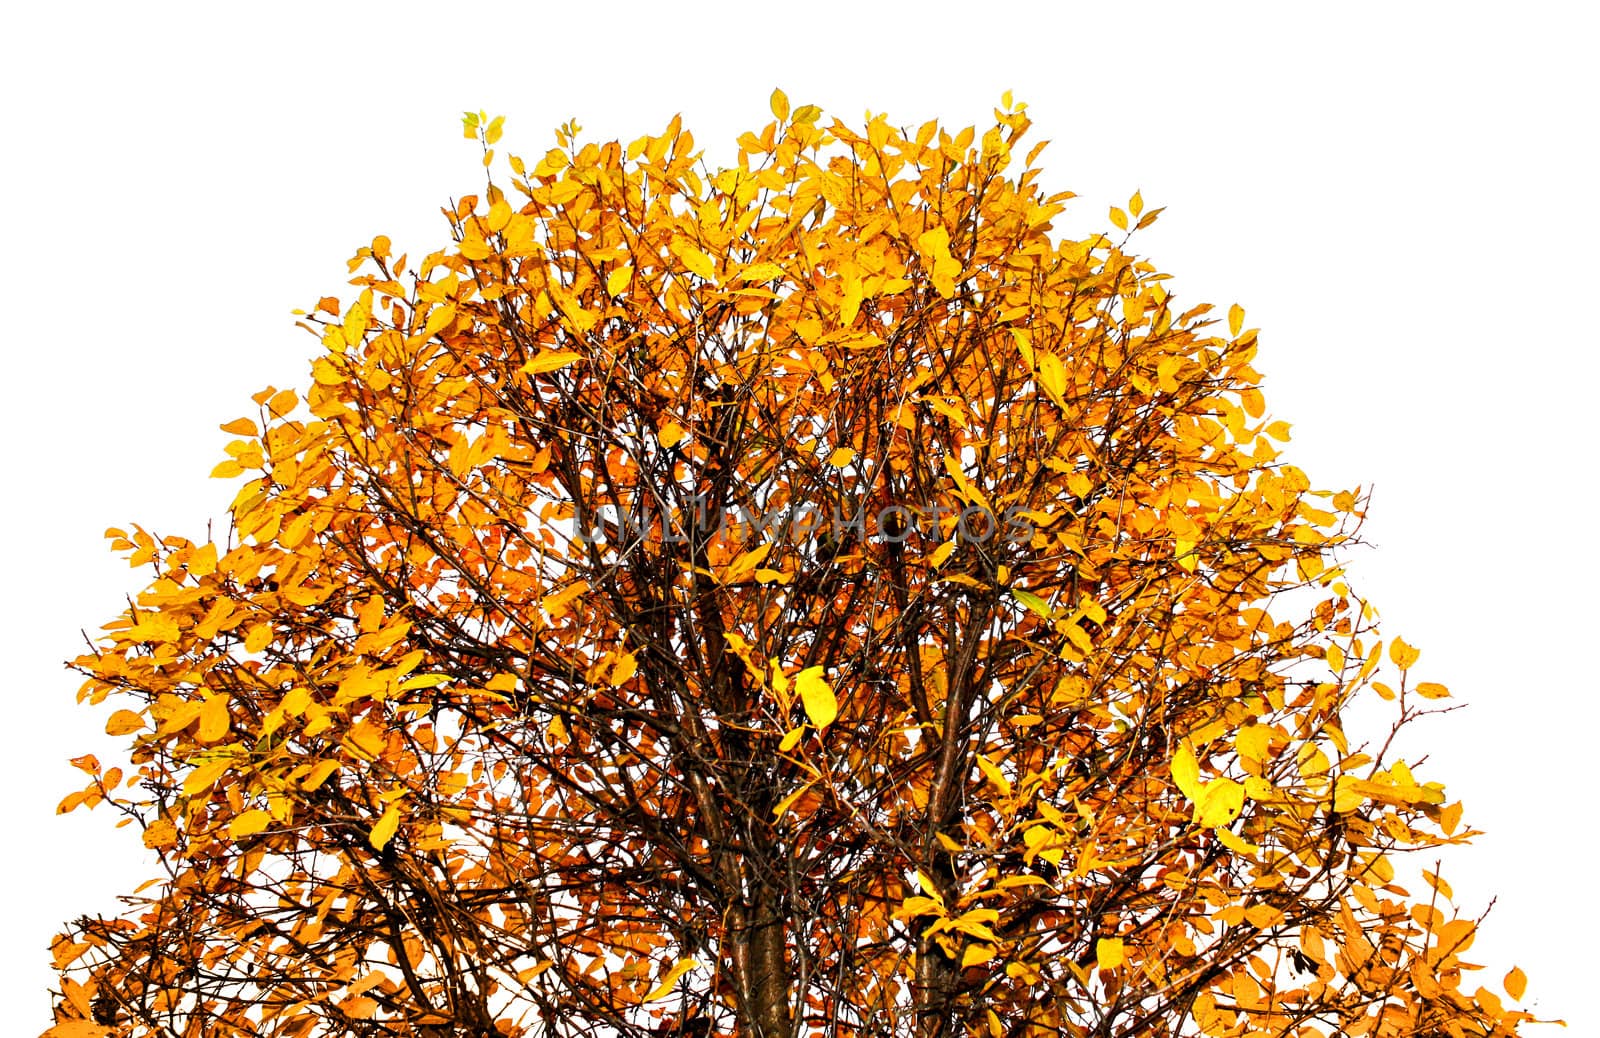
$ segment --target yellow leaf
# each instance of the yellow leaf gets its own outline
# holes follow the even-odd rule
[[[550,188],[549,201],[555,205],[566,205],[578,197],[583,191],[584,186],[582,182],[569,177],[561,180]]]
[[[117,710],[108,720],[105,731],[109,735],[118,736],[141,730],[145,727],[145,721],[140,714],[127,710]]]
[[[963,497],[980,507],[992,517],[995,513],[986,498],[977,488],[967,480],[959,462],[955,456],[947,454],[944,458],[944,466],[947,472],[956,484]]]
[[[243,469],[239,462],[233,459],[229,459],[220,463],[211,470],[209,478],[232,478],[242,474]]]
[[[1242,330],[1245,313],[1244,309],[1238,304],[1234,304],[1230,307],[1228,316],[1230,333],[1232,337],[1237,338]]]
[[[244,647],[248,653],[257,653],[262,651],[272,640],[274,633],[271,624],[266,623],[254,624],[247,632]]]
[[[1201,797],[1196,804],[1195,818],[1201,825],[1214,828],[1223,826],[1233,821],[1242,809],[1244,798],[1244,786],[1230,779],[1222,778],[1206,784]]]
[[[368,326],[368,315],[364,307],[358,305],[351,308],[347,313],[341,325],[342,336],[348,347],[360,344],[365,331]]]
[[[608,683],[613,687],[619,687],[632,678],[638,669],[636,656],[632,653],[627,653],[621,657],[613,664]]]
[[[941,225],[920,235],[917,240],[918,250],[933,263],[929,279],[942,298],[951,298],[954,294],[954,278],[961,273],[961,263],[951,253],[949,247],[950,241],[948,231]]]
[[[275,417],[283,417],[293,410],[298,402],[298,397],[293,389],[285,389],[273,395],[266,404],[269,413]]]
[[[853,448],[845,447],[836,448],[829,456],[827,462],[831,467],[842,468],[848,465],[854,458],[856,453]]]
[[[663,448],[670,449],[682,441],[688,434],[686,429],[676,422],[670,421],[658,432],[658,440]]]
[[[345,375],[325,358],[320,358],[313,362],[312,369],[313,380],[320,385],[332,386],[342,384],[345,380]]]
[[[1235,739],[1235,745],[1240,756],[1247,759],[1265,762],[1268,758],[1271,729],[1264,725],[1254,724],[1241,729]]]
[[[1012,791],[1011,783],[999,768],[982,754],[977,754],[975,759],[978,766],[985,776],[987,780],[997,788],[1003,796],[1008,796]]]
[[[782,267],[772,262],[757,262],[745,267],[739,274],[740,279],[750,281],[764,281],[775,280],[783,278],[785,273]]]
[[[1267,426],[1265,431],[1268,436],[1281,442],[1287,442],[1290,438],[1290,423],[1283,421],[1275,421]]]
[[[720,579],[722,583],[730,584],[738,582],[751,575],[772,550],[772,544],[768,543],[760,546],[737,557],[724,571]]]
[[[1047,602],[1034,593],[1018,588],[1013,588],[1011,592],[1014,597],[1031,611],[1040,617],[1047,620],[1051,618],[1052,612]]]
[[[715,264],[707,254],[694,245],[684,240],[680,239],[673,242],[670,249],[682,262],[689,271],[706,280],[715,280]]]
[[[1126,231],[1128,227],[1128,221],[1126,213],[1120,207],[1110,207],[1110,220],[1118,229]]]
[[[1039,357],[1038,375],[1040,384],[1052,398],[1061,404],[1066,386],[1066,374],[1060,357],[1051,352],[1046,352]]]
[[[1259,846],[1246,841],[1225,827],[1217,829],[1217,836],[1222,844],[1237,853],[1252,855],[1260,854],[1261,850]]]
[[[510,205],[502,198],[493,204],[488,214],[484,217],[483,222],[491,233],[500,233],[508,224],[513,214]],[[352,344],[359,340],[351,339]],[[345,332],[348,334],[348,327]]]
[[[629,265],[614,269],[607,277],[606,286],[608,294],[615,296],[621,294],[631,281],[633,274],[633,267]]]
[[[1399,638],[1395,638],[1389,648],[1389,654],[1392,662],[1403,671],[1407,669],[1416,662],[1420,655],[1420,651],[1405,642]]]
[[[373,760],[382,755],[386,748],[388,740],[384,729],[370,720],[365,719],[350,729],[343,744],[355,755],[365,760]]]
[[[429,314],[421,334],[424,339],[431,338],[455,322],[457,314],[455,306],[451,304],[444,304],[433,309]]]
[[[798,788],[786,797],[774,808],[773,813],[775,819],[780,819],[799,798],[811,789],[811,785],[809,783]]]
[[[802,738],[804,731],[804,727],[797,727],[787,732],[781,741],[778,748],[780,752],[787,752],[792,751]]]
[[[1517,1001],[1521,1001],[1526,990],[1527,979],[1525,974],[1519,967],[1513,967],[1506,975],[1504,979],[1504,989],[1511,998]]]
[[[789,101],[782,89],[774,89],[770,98],[770,108],[776,119],[782,121],[788,116],[790,109]]]
[[[922,398],[925,403],[935,411],[948,417],[963,429],[967,428],[969,424],[967,415],[943,398],[936,396],[928,396]]]
[[[569,350],[546,350],[527,361],[521,368],[522,372],[528,374],[539,374],[554,371],[568,366],[581,359],[582,354]]]
[[[822,677],[823,667],[813,666],[800,671],[795,677],[795,686],[801,697],[807,715],[813,725],[819,729],[824,728],[836,719],[838,711],[836,698],[832,689]]]
[[[391,803],[373,828],[369,837],[369,843],[374,849],[381,850],[390,840],[397,830],[401,817],[399,803]]]
[[[220,426],[221,430],[235,435],[255,437],[259,434],[255,422],[247,418],[240,418]]]
[[[843,296],[841,302],[839,323],[842,328],[848,328],[853,324],[858,313],[863,299],[863,286],[859,273],[853,271],[846,279]]]
[[[496,116],[490,122],[485,132],[485,143],[491,146],[497,143],[503,133],[504,116]]]
[[[1013,326],[1010,330],[1019,351],[1022,355],[1027,366],[1030,371],[1035,370],[1036,364],[1030,334],[1027,330]]]
[[[271,821],[271,817],[267,811],[259,809],[252,809],[241,814],[232,821],[229,831],[232,838],[237,839],[258,833],[264,830]]]
[[[699,966],[698,961],[692,958],[685,958],[678,961],[663,977],[658,985],[641,1000],[645,1002],[650,1002],[669,994],[676,986],[683,974]]]
[[[1102,969],[1113,969],[1121,965],[1125,958],[1124,944],[1121,938],[1099,938],[1096,944],[1096,955],[1097,965]]]
[[[164,819],[160,819],[152,823],[143,831],[143,843],[147,848],[158,849],[172,845],[177,842],[177,830],[173,823]]]
[[[228,695],[212,695],[201,707],[196,737],[199,741],[208,743],[220,740],[228,733],[231,725]]]
[[[1415,687],[1415,691],[1424,698],[1433,699],[1447,698],[1450,694],[1448,688],[1441,684],[1434,682],[1421,682]]]
[[[1198,780],[1199,774],[1198,761],[1187,743],[1183,743],[1175,754],[1171,763],[1171,773],[1178,788],[1190,800],[1198,800],[1202,787]]]
[[[185,565],[185,569],[194,577],[203,577],[215,572],[217,564],[216,545],[208,543],[197,549]]]
[[[190,797],[196,796],[208,790],[228,769],[232,760],[231,755],[218,755],[199,765],[185,778],[182,789],[185,796]]]
[[[301,782],[301,787],[309,791],[317,789],[330,776],[341,767],[340,762],[333,760],[324,760],[315,765],[312,770]]]
[[[997,951],[994,945],[986,943],[975,943],[968,945],[963,954],[961,965],[963,969],[987,962],[994,958]]]
[[[578,581],[563,589],[545,596],[541,600],[541,605],[554,618],[559,619],[567,613],[567,604],[574,598],[588,590],[590,585],[585,581]]]
[[[169,618],[161,616],[146,616],[124,633],[130,641],[149,642],[174,642],[178,640],[180,633],[177,623]]]

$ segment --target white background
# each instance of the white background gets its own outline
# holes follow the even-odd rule
[[[508,115],[502,152],[541,155],[557,123],[576,115],[591,140],[655,134],[680,110],[712,162],[731,160],[736,133],[764,125],[772,87],[857,123],[869,107],[899,124],[984,122],[1006,88],[1030,105],[1050,187],[1079,192],[1068,222],[1095,227],[1135,189],[1168,213],[1137,240],[1186,300],[1244,304],[1261,337],[1269,409],[1295,424],[1288,455],[1322,488],[1376,483],[1376,502],[1355,576],[1395,632],[1422,648],[1421,676],[1448,683],[1469,709],[1439,720],[1413,746],[1486,834],[1447,872],[1465,909],[1499,901],[1472,955],[1492,988],[1513,962],[1527,969],[1533,1009],[1592,1031],[1593,831],[1597,679],[1587,663],[1596,609],[1596,212],[1594,16],[1577,5],[1075,5],[1060,3],[739,3],[722,4],[216,5],[33,3],[5,15],[0,299],[3,303],[3,643],[6,938],[0,953],[0,1015],[18,1035],[47,1027],[48,941],[63,918],[108,908],[152,873],[135,836],[104,811],[55,817],[56,802],[80,782],[67,757],[110,748],[100,711],[73,705],[77,680],[60,666],[144,579],[104,550],[103,527],[137,521],[159,532],[200,535],[232,496],[231,484],[205,478],[228,438],[216,425],[251,411],[251,391],[305,384],[316,340],[292,327],[290,310],[347,290],[345,259],[380,231],[417,257],[446,243],[441,204],[482,187],[477,146],[461,138],[462,109]]]

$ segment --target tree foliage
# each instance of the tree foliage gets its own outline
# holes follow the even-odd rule
[[[1014,154],[1029,122],[1008,97],[987,132],[832,123],[774,93],[772,124],[740,137],[734,166],[708,170],[680,122],[631,143],[583,143],[569,123],[550,152],[446,209],[454,243],[411,267],[382,236],[351,259],[353,299],[324,298],[302,321],[323,343],[304,391],[265,389],[213,475],[243,482],[221,541],[109,531],[152,582],[76,666],[88,701],[116,700],[108,731],[131,740],[126,771],[79,758],[92,781],[62,806],[112,804],[158,854],[164,873],[113,918],[80,918],[53,945],[61,985],[52,1035],[781,1036],[1508,1035],[1530,1017],[1465,979],[1476,920],[1458,916],[1444,880],[1413,896],[1401,856],[1471,836],[1440,783],[1396,755],[1392,738],[1448,692],[1412,676],[1417,650],[1380,632],[1339,569],[1364,515],[1360,491],[1321,492],[1279,455],[1288,427],[1267,419],[1243,311],[1184,306],[1127,240],[1157,217],[1137,195],[1109,215],[1117,231],[1072,241],[1050,233],[1067,200]],[[1342,716],[1358,700],[1389,710],[1391,730],[1353,745]],[[468,113],[489,170],[502,121]]]

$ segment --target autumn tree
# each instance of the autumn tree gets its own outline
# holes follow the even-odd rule
[[[1017,149],[1029,119],[1008,97],[990,130],[898,129],[877,115],[857,129],[776,95],[773,122],[740,137],[734,165],[708,169],[680,122],[630,143],[584,143],[569,123],[551,150],[447,208],[452,244],[412,264],[381,236],[351,259],[354,291],[301,315],[322,343],[303,390],[264,389],[213,476],[244,481],[217,542],[113,529],[108,536],[152,582],[74,665],[130,750],[122,769],[79,758],[91,781],[62,806],[109,804],[158,853],[164,874],[115,917],[82,917],[55,940],[58,1036],[890,1036],[1511,1035],[1529,1016],[1465,979],[1476,920],[1457,916],[1445,881],[1405,856],[1471,836],[1441,783],[1399,757],[1393,737],[1448,693],[1413,677],[1417,650],[1380,632],[1339,568],[1362,523],[1362,493],[1320,491],[1280,454],[1288,427],[1268,419],[1242,311],[1184,304],[1128,240],[1158,217],[1135,195],[1102,235],[1051,235],[1067,201]],[[1358,739],[1343,718],[1358,699],[1391,712],[1385,725]],[[478,113],[464,119],[490,170],[502,124]]]

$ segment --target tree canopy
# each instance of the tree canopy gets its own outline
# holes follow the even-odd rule
[[[382,235],[351,259],[352,289],[299,315],[322,343],[303,388],[262,390],[213,476],[242,482],[218,541],[115,528],[108,536],[152,582],[74,665],[130,754],[121,768],[79,758],[91,781],[61,806],[110,804],[159,856],[163,877],[129,896],[123,915],[79,918],[51,946],[61,981],[53,1036],[749,1036],[753,1038],[1510,1035],[1526,1020],[1518,969],[1492,989],[1468,981],[1476,920],[1457,913],[1446,881],[1402,857],[1472,836],[1437,777],[1399,756],[1393,736],[1449,696],[1345,582],[1367,501],[1360,489],[1320,490],[1281,454],[1289,427],[1267,415],[1244,311],[1184,303],[1129,240],[1158,217],[1136,193],[1103,233],[1077,239],[1051,233],[1071,194],[1046,189],[1034,148],[1017,161],[1029,118],[1008,96],[987,131],[832,122],[778,94],[767,126],[740,136],[734,165],[710,169],[679,122],[629,144],[584,142],[569,122],[552,149],[447,207],[452,243],[412,264]],[[494,170],[503,120],[468,112],[463,125]],[[1383,728],[1346,733],[1344,715],[1358,701],[1389,712]]]

